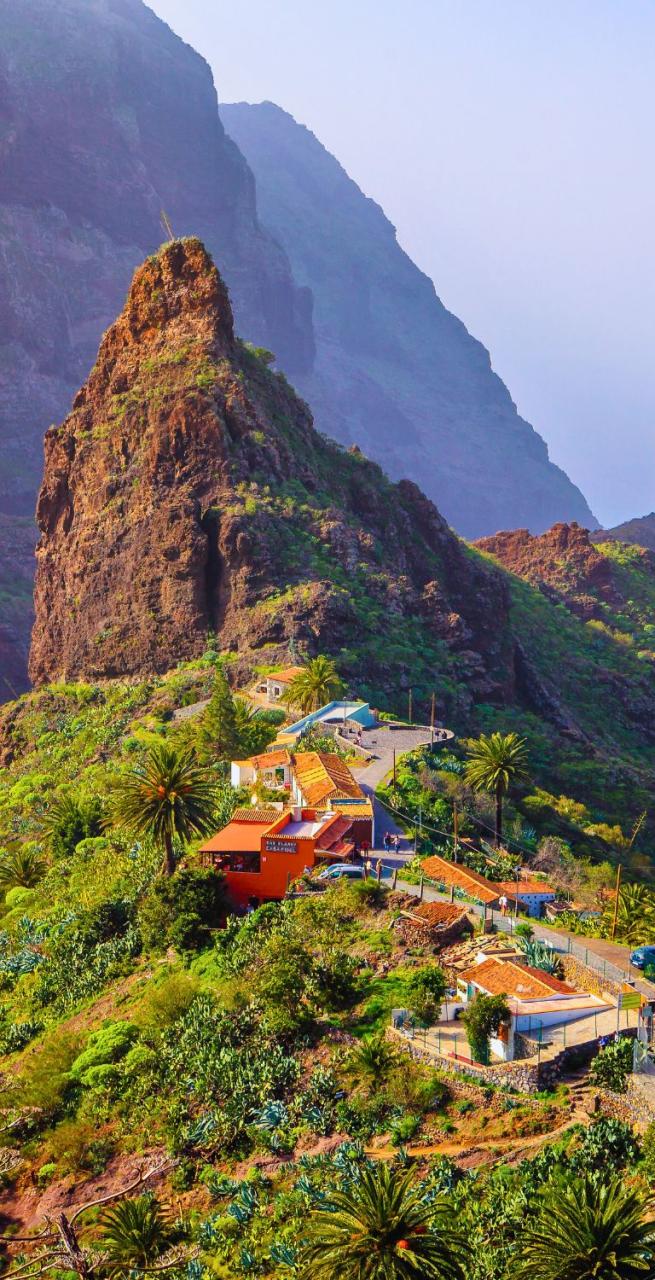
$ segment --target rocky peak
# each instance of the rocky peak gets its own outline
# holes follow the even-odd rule
[[[375,464],[328,441],[314,430],[309,411],[282,376],[269,370],[269,352],[247,347],[234,337],[228,293],[208,253],[197,239],[169,242],[137,270],[123,311],[103,339],[96,363],[67,420],[47,433],[44,478],[38,504],[39,542],[30,674],[36,684],[59,678],[149,674],[203,653],[210,632],[246,664],[263,652],[267,662],[285,656],[291,639],[308,653],[320,648],[343,654],[354,668],[363,652],[365,679],[378,678],[392,687],[446,675],[455,655],[473,693],[500,693],[514,678],[504,625],[508,605],[502,578],[465,550],[435,508],[412,483],[391,484]]]

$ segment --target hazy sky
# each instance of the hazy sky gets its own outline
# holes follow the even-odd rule
[[[548,441],[552,457],[580,484],[601,522],[611,523],[655,508],[655,350],[653,237],[655,226],[655,175],[652,138],[655,107],[655,0],[329,0],[150,0],[153,8],[212,63],[220,100],[226,101],[271,99],[310,127],[396,225],[401,244],[432,278],[442,299],[490,349],[493,362],[523,413]]]

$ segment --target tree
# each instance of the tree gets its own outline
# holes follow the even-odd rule
[[[309,1239],[300,1256],[300,1276],[305,1280],[465,1280],[469,1249],[453,1222],[452,1212],[443,1200],[425,1203],[425,1189],[419,1184],[412,1185],[412,1172],[401,1174],[382,1161],[374,1166],[362,1169],[359,1179],[345,1191],[329,1193],[322,1207],[311,1214],[307,1224]]]
[[[651,1200],[626,1184],[620,1176],[598,1178],[588,1175],[567,1184],[559,1181],[542,1195],[539,1209],[525,1221],[520,1263],[514,1274],[518,1280],[647,1280],[655,1276],[655,1224],[644,1220],[645,1214],[652,1204]]]
[[[324,656],[320,655],[308,661],[289,686],[285,699],[288,704],[299,709],[305,714],[317,710],[332,699],[341,696],[344,690],[344,685],[332,660]]]
[[[238,697],[234,699],[234,724],[237,736],[238,756],[244,758],[261,753],[276,738],[278,730],[277,726],[268,719],[262,709],[254,706],[244,698]]]
[[[175,838],[185,843],[195,836],[208,834],[212,830],[215,807],[215,788],[206,772],[198,766],[192,751],[181,751],[167,744],[151,746],[143,767],[132,770],[118,778],[113,785],[113,801],[110,819],[115,826],[125,828],[133,834],[148,837],[163,847],[164,855],[164,873],[171,876],[175,869],[174,842]]]
[[[655,937],[655,895],[652,890],[643,885],[629,883],[623,885],[619,892],[616,932],[616,940],[635,947],[645,943],[651,943]],[[603,919],[604,923],[610,930],[613,923],[614,911],[614,900],[606,905]]]
[[[199,744],[203,758],[213,760],[230,761],[238,758],[240,754],[240,738],[236,704],[222,666],[218,662],[215,668],[212,691],[209,702],[203,714],[199,734]]]
[[[124,1199],[104,1213],[100,1221],[102,1247],[106,1251],[108,1268],[113,1274],[150,1267],[171,1243],[172,1237],[170,1219],[153,1195],[146,1193],[133,1199]]]
[[[47,865],[36,849],[25,846],[20,846],[10,852],[3,855],[0,861],[0,892],[9,890],[15,887],[32,888],[36,886],[43,877],[47,869]]]
[[[410,980],[408,986],[408,993],[413,1011],[420,1021],[427,1024],[435,1021],[439,1013],[447,988],[447,982],[445,973],[439,965],[434,964],[425,966],[417,971]]]
[[[103,823],[101,802],[98,796],[85,801],[66,793],[57,797],[50,806],[43,820],[43,830],[52,856],[56,859],[72,855],[78,843],[85,839],[101,836]]]
[[[487,792],[494,795],[496,808],[495,825],[495,844],[500,847],[502,839],[503,801],[511,786],[528,778],[527,767],[527,750],[525,740],[514,733],[504,734],[496,732],[489,735],[482,734],[479,739],[469,741],[467,745],[469,759],[466,766],[466,778],[474,790]]]
[[[396,1049],[385,1037],[383,1033],[372,1035],[364,1037],[361,1043],[352,1055],[352,1063],[355,1069],[367,1080],[369,1092],[373,1093],[376,1089],[385,1083],[398,1061],[398,1054]]]
[[[489,1040],[492,1035],[497,1035],[502,1023],[509,1019],[510,1011],[504,995],[491,996],[479,992],[468,1005],[462,1015],[473,1060],[483,1064],[489,1064]]]

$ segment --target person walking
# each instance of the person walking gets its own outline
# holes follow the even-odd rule
[[[502,916],[506,916],[509,903],[506,895],[502,894],[498,901]]]

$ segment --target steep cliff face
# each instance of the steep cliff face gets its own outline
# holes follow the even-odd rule
[[[506,387],[492,370],[488,352],[441,303],[430,280],[422,274],[398,245],[394,229],[380,208],[361,191],[312,133],[271,103],[220,105],[222,120],[254,171],[262,218],[286,249],[297,281],[313,289],[318,358],[311,370],[302,371],[295,382],[312,405],[318,426],[345,443],[356,441],[393,476],[408,475],[417,482],[459,532],[470,538],[524,525],[537,534],[558,520],[576,520],[591,528],[597,523],[579,490],[549,459],[545,443],[519,415]]]
[[[71,393],[85,375],[102,333],[121,307],[134,266],[166,237],[160,218],[165,209],[177,235],[200,234],[215,253],[232,293],[239,331],[254,341],[272,346],[290,372],[312,362],[311,299],[294,285],[284,253],[257,222],[253,177],[234,143],[226,137],[218,116],[216,95],[208,65],[138,0],[0,0],[0,242],[0,511],[31,514],[40,475],[43,431],[69,408]]]
[[[37,553],[36,614],[30,665],[33,682],[78,676],[110,676],[164,671],[180,660],[201,654],[212,631],[223,649],[237,650],[244,663],[286,656],[291,638],[309,653],[320,648],[339,654],[342,668],[366,688],[393,693],[411,684],[425,698],[434,683],[454,700],[510,695],[514,674],[504,621],[508,596],[501,576],[461,546],[431,503],[409,482],[393,485],[356,450],[347,452],[317,434],[309,412],[282,375],[272,374],[263,357],[235,339],[227,291],[200,241],[175,241],[137,270],[124,311],[103,340],[95,367],[64,424],[47,433],[44,481],[37,508],[41,537]]]

